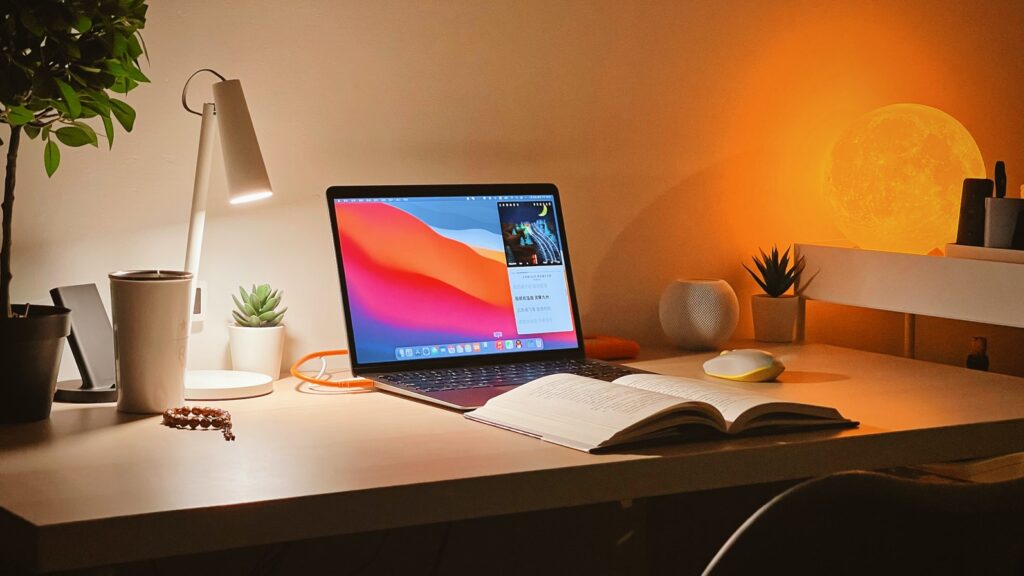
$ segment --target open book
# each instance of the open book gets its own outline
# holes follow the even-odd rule
[[[693,379],[652,374],[631,374],[609,382],[571,374],[554,374],[534,380],[489,400],[484,406],[466,414],[468,418],[536,437],[583,451],[673,436],[685,436],[685,430],[703,426],[727,434],[739,434],[749,430],[773,428],[787,430],[828,425],[856,425],[833,408],[781,401],[753,393],[731,384],[719,384]]]

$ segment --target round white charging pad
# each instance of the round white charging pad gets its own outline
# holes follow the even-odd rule
[[[269,376],[260,373],[228,370],[191,370],[186,372],[185,383],[185,400],[222,400],[247,398],[265,395],[273,392],[273,379]]]

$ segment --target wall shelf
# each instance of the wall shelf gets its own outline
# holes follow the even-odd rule
[[[811,244],[796,244],[795,253],[805,258],[806,267],[798,289],[805,299],[908,314],[905,324],[905,355],[913,356],[914,314],[996,325],[1024,328],[1024,264],[970,259],[895,253]],[[805,327],[804,315],[801,311],[797,335],[802,339]]]

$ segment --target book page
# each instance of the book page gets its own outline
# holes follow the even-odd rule
[[[618,430],[633,424],[680,403],[679,398],[667,395],[654,390],[627,389],[612,383],[572,374],[554,374],[537,379],[491,399],[488,403],[507,408],[515,407],[528,414],[558,418],[568,418],[590,422]]]
[[[521,430],[547,438],[555,436],[586,445],[595,446],[627,428],[684,403],[679,398],[654,391],[627,387],[582,376],[567,374],[554,374],[537,379],[489,400],[485,406],[467,414],[469,418],[487,421],[502,426]]]
[[[758,406],[776,403],[780,400],[723,385],[716,384],[694,379],[653,374],[632,374],[615,379],[614,383],[633,388],[655,392],[690,401],[704,402],[713,406],[720,411],[725,420],[730,423],[735,422],[744,412]]]

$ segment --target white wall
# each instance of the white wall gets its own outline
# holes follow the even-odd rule
[[[761,245],[838,237],[818,187],[822,159],[835,135],[858,115],[884,104],[908,100],[937,106],[957,117],[976,135],[986,159],[1006,158],[1013,183],[1024,169],[1024,122],[1018,113],[1022,65],[1006,55],[1022,53],[1024,16],[1013,2],[992,2],[967,11],[957,2],[908,2],[898,6],[802,2],[558,2],[251,0],[247,1],[153,0],[145,33],[151,62],[144,70],[153,81],[129,95],[139,115],[134,134],[118,134],[113,150],[65,149],[60,172],[48,181],[37,141],[24,144],[20,164],[15,229],[15,300],[43,300],[52,286],[94,281],[108,297],[106,274],[119,268],[181,268],[200,121],[180,108],[180,88],[190,73],[205,66],[242,80],[276,195],[266,204],[228,208],[220,156],[214,169],[201,278],[209,282],[211,317],[193,339],[191,364],[198,368],[225,366],[230,294],[240,284],[267,281],[286,290],[289,360],[305,352],[344,344],[344,329],[323,190],[334,184],[551,181],[561,188],[580,303],[587,331],[616,333],[649,343],[664,341],[657,323],[657,295],[673,276],[723,277],[737,287],[744,310],[740,333],[750,333],[746,299],[753,286],[738,263]],[[197,106],[210,92],[200,81],[193,97]]]

